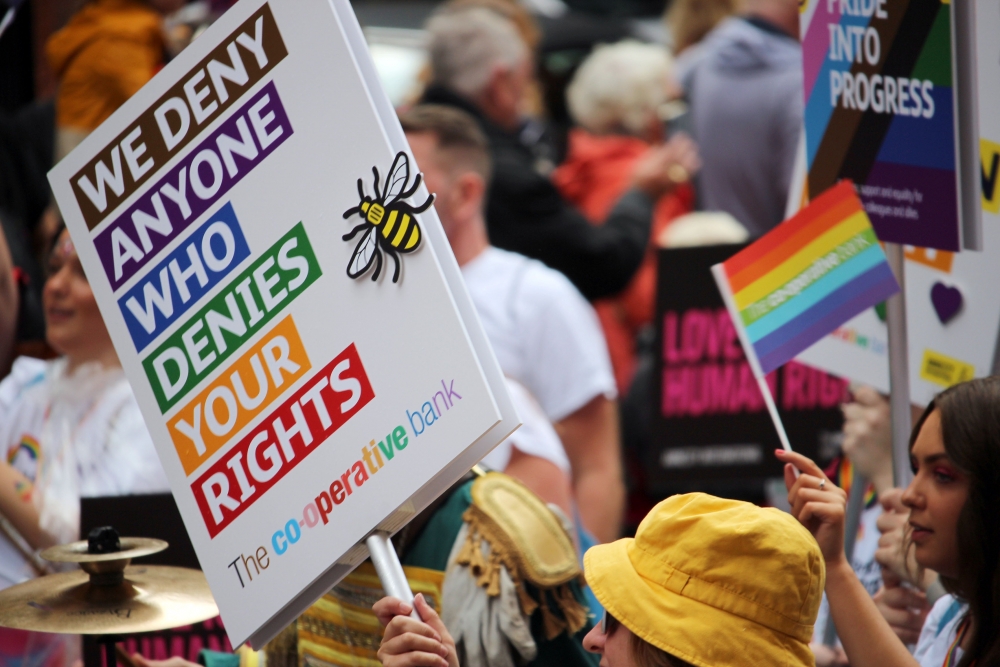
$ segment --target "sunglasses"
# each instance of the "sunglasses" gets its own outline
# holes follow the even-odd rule
[[[615,630],[619,622],[616,618],[609,614],[605,608],[600,623],[600,632],[605,635]]]

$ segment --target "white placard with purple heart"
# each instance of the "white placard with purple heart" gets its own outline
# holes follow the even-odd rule
[[[1000,321],[1000,223],[998,216],[984,212],[984,252],[963,251],[952,256],[950,264],[933,250],[919,251],[909,247],[905,270],[911,395],[913,403],[924,405],[953,381],[992,374]],[[873,308],[849,321],[797,357],[799,361],[858,382],[871,385],[886,394],[889,388],[887,327]]]
[[[994,372],[998,333],[1000,329],[1000,216],[984,204],[983,219],[984,250],[980,252],[966,251],[953,255],[950,260],[932,250],[920,251],[908,248],[905,281],[909,349],[911,401],[924,405],[953,381],[988,375]],[[872,308],[857,316],[800,355],[797,360],[887,392],[889,387],[887,336],[886,325]],[[1000,15],[995,0],[977,0],[977,19],[980,135],[986,142],[1000,143],[1000,64],[996,54],[995,34],[1000,33]],[[983,174],[994,174],[991,165],[985,165]]]

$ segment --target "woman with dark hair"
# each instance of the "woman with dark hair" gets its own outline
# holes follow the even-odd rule
[[[1000,377],[990,377],[959,384],[941,393],[929,405],[914,428],[910,448],[914,477],[902,498],[910,510],[908,534],[904,544],[920,567],[936,571],[949,594],[940,599],[931,611],[913,656],[896,636],[857,579],[845,557],[843,546],[846,494],[832,483],[810,459],[795,453],[776,452],[785,463],[785,475],[793,514],[814,534],[827,562],[826,591],[837,629],[852,667],[941,667],[986,667],[1000,664],[1000,530],[996,527],[1000,506]],[[795,480],[793,466],[804,473]]]

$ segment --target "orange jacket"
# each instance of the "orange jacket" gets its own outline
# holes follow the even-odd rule
[[[92,0],[73,16],[65,27],[51,36],[46,46],[49,61],[60,81],[56,102],[56,123],[58,127],[92,131],[147,82],[162,67],[164,60],[164,45],[161,15],[140,0]]]
[[[553,173],[553,180],[563,197],[575,205],[594,224],[602,224],[619,198],[628,189],[635,163],[650,146],[640,139],[619,135],[597,136],[580,129],[570,131],[566,161]],[[626,392],[635,369],[635,336],[643,326],[653,321],[655,309],[657,275],[655,246],[650,242],[646,256],[636,274],[624,291],[613,297],[596,301],[594,305],[606,337],[619,391]],[[673,219],[692,210],[694,197],[691,187],[684,185],[659,200],[654,210],[651,239],[655,239]]]

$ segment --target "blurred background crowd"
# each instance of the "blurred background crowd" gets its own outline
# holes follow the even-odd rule
[[[511,265],[507,284],[484,285],[484,308],[500,289],[512,294],[520,309],[508,323],[513,332],[563,328],[548,350],[539,334],[539,346],[504,364],[508,375],[524,384],[564,438],[592,443],[569,453],[576,492],[585,494],[590,469],[602,488],[621,489],[618,402],[648,403],[651,378],[633,384],[637,369],[651,353],[656,281],[655,248],[741,242],[759,236],[784,219],[802,114],[801,67],[796,0],[694,0],[613,2],[597,0],[455,0],[446,3],[402,0],[359,0],[354,3],[385,90],[400,111],[428,103],[470,113],[489,144],[481,201],[488,240],[495,248],[538,260],[572,285],[556,284],[550,297],[517,295],[523,271]],[[44,174],[228,8],[227,0],[5,0],[6,27],[0,42],[0,216],[4,237],[0,252],[0,373],[5,375],[18,355],[48,359],[65,353],[47,337],[43,292],[62,225]],[[610,540],[619,521],[595,519],[595,532]],[[612,492],[609,516],[620,517],[623,492]],[[564,312],[580,295],[592,305]],[[448,203],[439,191],[439,215]],[[477,272],[495,277],[495,266]],[[596,314],[599,332],[588,321]]]
[[[566,518],[579,551],[633,531],[656,498],[645,498],[629,434],[642,433],[650,410],[658,248],[740,243],[759,237],[785,219],[802,124],[803,104],[798,0],[354,0],[380,78],[399,116],[492,345],[526,424],[484,462],[519,480]],[[36,575],[34,548],[75,537],[74,498],[167,490],[167,485],[72,245],[52,201],[45,174],[227,9],[229,0],[0,0],[6,27],[0,39],[0,360],[0,483],[0,515],[4,516],[0,586]],[[880,495],[892,491],[887,404],[877,393],[859,389],[846,405],[843,450],[872,487],[862,521],[868,532],[852,563],[872,594],[883,588],[876,558]],[[41,451],[64,456],[71,440],[73,466],[40,466]],[[912,642],[923,615],[898,621],[899,635]],[[5,478],[35,494],[36,503],[8,493]],[[835,647],[817,648],[822,663],[844,660]],[[927,599],[905,598],[896,607],[927,611]],[[835,461],[832,476],[849,486],[850,478]],[[903,511],[898,496],[889,496],[886,512]],[[895,552],[885,551],[883,565],[892,565]]]

